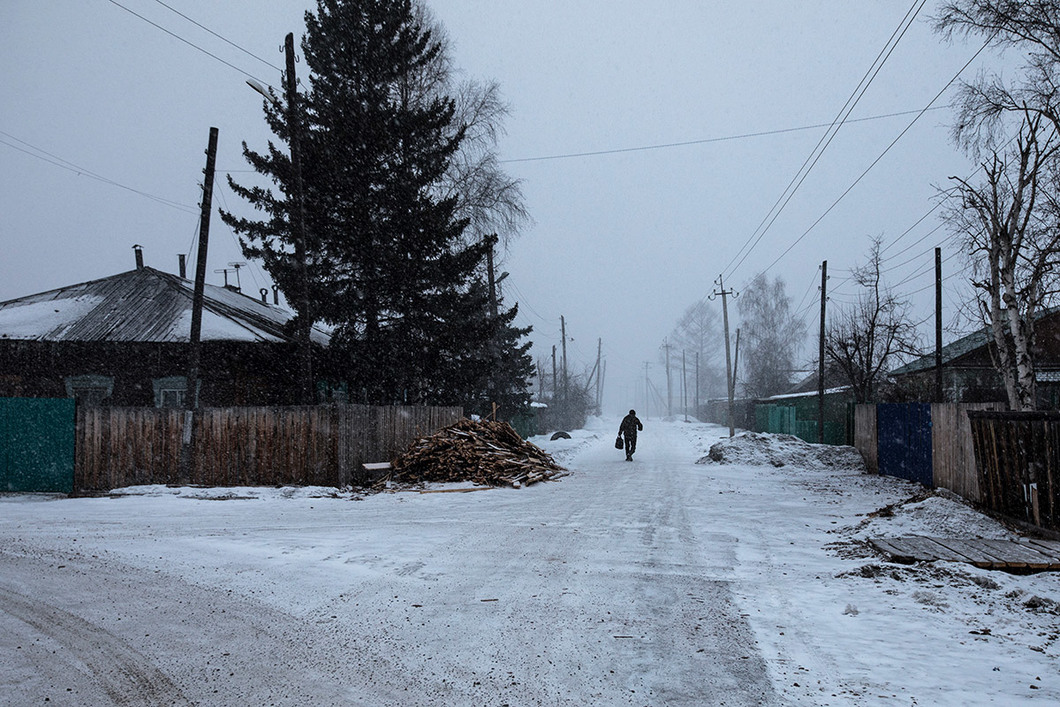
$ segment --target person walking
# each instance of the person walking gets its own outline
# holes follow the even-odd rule
[[[620,425],[619,432],[619,436],[624,438],[624,443],[626,455],[626,461],[632,461],[632,455],[636,452],[637,436],[639,430],[643,430],[643,426],[641,422],[637,417],[635,411],[631,409],[628,415],[624,417]]]

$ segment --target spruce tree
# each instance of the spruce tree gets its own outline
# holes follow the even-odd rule
[[[318,0],[316,12],[306,14],[307,32],[301,44],[310,85],[301,102],[304,194],[312,316],[335,327],[332,342],[353,401],[376,403],[415,402],[464,404],[478,397],[482,377],[492,369],[481,352],[494,352],[494,358],[517,356],[525,330],[510,330],[510,318],[491,319],[477,276],[492,241],[462,238],[467,221],[456,216],[457,197],[441,197],[438,187],[464,138],[465,128],[454,121],[455,101],[442,94],[427,95],[410,89],[414,78],[435,62],[442,48],[418,19],[409,0]],[[270,178],[283,194],[229,182],[236,193],[269,216],[261,222],[226,214],[222,216],[240,235],[246,256],[259,258],[284,292],[293,292],[297,273],[289,226],[291,166],[286,154],[270,142],[265,154],[243,147],[248,163]],[[265,104],[268,125],[282,142],[290,141],[283,109]]]

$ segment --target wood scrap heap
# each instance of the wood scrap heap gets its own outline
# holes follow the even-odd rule
[[[392,461],[391,480],[410,482],[453,482],[466,481],[493,486],[509,486],[517,488],[541,481],[554,480],[566,475],[566,470],[557,464],[549,454],[535,445],[523,440],[507,422],[463,420],[432,435],[416,439],[408,449]]]

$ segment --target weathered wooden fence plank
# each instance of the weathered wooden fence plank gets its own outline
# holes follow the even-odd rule
[[[995,412],[969,413],[975,444],[975,452],[982,494],[981,502],[988,508],[1006,516],[1053,530],[1060,530],[1060,488],[1057,471],[1060,467],[1060,412]]]
[[[876,404],[856,404],[854,412],[854,445],[862,455],[865,462],[868,473],[874,474],[879,473],[878,462],[878,447],[876,417]]]
[[[1000,403],[935,403],[931,408],[933,469],[933,486],[949,489],[971,502],[980,502],[979,478],[976,467],[971,425],[967,414],[971,411],[998,410],[1004,406]]]

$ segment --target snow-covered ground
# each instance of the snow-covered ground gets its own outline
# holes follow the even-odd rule
[[[887,562],[867,548],[866,538],[910,534],[1011,538],[1010,531],[954,499],[899,480],[863,475],[841,451],[824,458],[791,438],[746,439],[697,465],[727,432],[717,426],[646,420],[634,464],[612,447],[618,421],[607,420],[562,440],[535,439],[575,473],[555,483],[468,493],[393,492],[367,496],[330,489],[208,489],[139,487],[113,498],[0,497],[0,705],[247,705],[769,705],[884,705],[1057,704],[1060,698],[1060,574],[1016,576],[949,562],[908,566]]]

